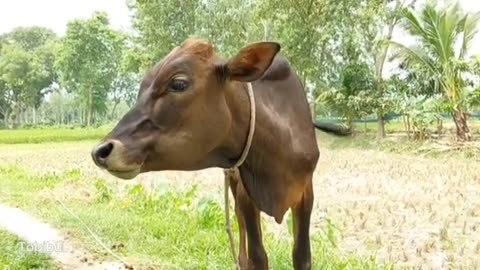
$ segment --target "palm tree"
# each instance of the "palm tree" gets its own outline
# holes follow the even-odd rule
[[[458,139],[467,141],[472,140],[472,135],[469,129],[465,112],[466,106],[466,97],[468,93],[466,86],[465,73],[471,69],[470,62],[467,58],[467,53],[477,30],[476,25],[480,18],[480,13],[472,13],[464,12],[458,3],[450,7],[439,10],[428,4],[418,15],[409,9],[404,11],[402,20],[403,26],[417,41],[417,46],[409,47],[397,42],[389,41],[397,50],[395,56],[400,58],[408,64],[420,66],[429,73],[428,75],[435,80],[437,89],[443,94],[449,104],[448,108],[454,120]]]

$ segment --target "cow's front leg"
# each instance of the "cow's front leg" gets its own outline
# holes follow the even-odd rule
[[[260,212],[248,195],[241,181],[240,175],[237,170],[233,175],[236,182],[235,199],[235,204],[236,212],[240,227],[240,254],[239,259],[243,269],[254,270],[268,270],[268,260],[266,252],[263,245],[260,217]],[[246,253],[245,248],[245,230],[248,241],[248,264],[244,254]],[[231,182],[232,188],[234,183]],[[242,227],[246,229],[242,231]]]
[[[240,174],[239,176],[238,170],[227,170],[224,172],[226,180],[229,184],[234,199],[235,205],[235,211],[238,222],[239,228],[239,246],[238,263],[241,270],[248,270],[248,262],[246,242],[246,231],[245,218],[239,208],[237,201],[237,189],[242,188],[241,183]]]

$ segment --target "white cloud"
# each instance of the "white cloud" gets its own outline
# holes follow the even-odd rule
[[[124,0],[84,0],[80,1],[52,0],[16,0],[14,1],[6,0],[0,2],[0,34],[11,31],[14,28],[20,26],[31,26],[35,25],[47,27],[53,30],[59,34],[64,34],[67,22],[75,18],[87,18],[91,16],[94,11],[106,11],[109,15],[110,21],[113,27],[119,29],[127,29],[129,26],[130,18],[128,9]]]
[[[0,34],[11,31],[14,28],[20,26],[31,26],[35,25],[47,27],[62,35],[65,31],[67,22],[76,18],[87,18],[91,16],[94,11],[104,11],[108,13],[112,27],[119,29],[128,29],[130,26],[130,16],[129,11],[126,5],[126,0],[34,0],[4,0],[0,2]],[[480,12],[480,0],[459,0],[464,9],[473,12]],[[412,39],[402,31],[397,30],[394,35],[394,40],[410,43]],[[480,37],[477,36],[471,50],[471,54],[480,54]],[[391,65],[387,69],[392,67]]]

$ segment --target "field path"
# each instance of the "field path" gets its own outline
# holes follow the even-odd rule
[[[71,244],[70,241],[57,230],[50,225],[42,222],[32,217],[28,214],[19,209],[0,204],[0,227],[16,235],[26,241],[25,245],[20,247],[29,250],[33,250],[45,253],[51,257],[66,270],[72,269],[85,270],[120,270],[126,268],[120,263],[108,263],[96,262],[88,252],[78,247]]]

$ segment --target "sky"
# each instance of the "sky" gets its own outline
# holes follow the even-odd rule
[[[104,11],[108,13],[112,27],[119,29],[128,29],[130,25],[130,20],[129,11],[126,5],[126,0],[32,0],[0,0],[0,34],[7,32],[18,26],[43,26],[51,29],[60,35],[65,33],[67,22],[75,18],[89,18],[94,11]]]
[[[7,32],[18,26],[32,26],[34,25],[47,27],[53,30],[61,36],[65,33],[67,22],[75,18],[89,18],[94,11],[104,11],[108,13],[112,27],[116,29],[128,30],[130,26],[130,16],[129,11],[126,5],[126,0],[27,0],[0,0],[0,34]],[[459,0],[465,10],[476,12],[480,12],[480,0]],[[401,31],[397,30],[394,34],[394,40],[409,43],[410,38]],[[470,51],[471,54],[480,54],[480,34],[474,42]]]
[[[0,0],[0,34],[7,32],[18,26],[28,26],[37,25],[47,27],[62,35],[65,31],[67,22],[75,18],[89,18],[93,12],[98,10],[108,12],[112,26],[117,29],[128,29],[130,25],[130,20],[129,11],[126,5],[126,0],[32,0]],[[466,10],[473,11],[480,11],[480,0],[460,0],[460,2]]]

